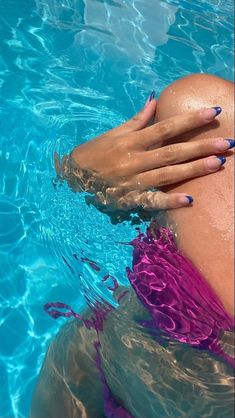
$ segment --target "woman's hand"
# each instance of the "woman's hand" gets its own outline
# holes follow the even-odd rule
[[[60,165],[57,153],[55,157],[55,163],[57,174],[60,179],[65,179],[74,191],[87,191],[93,193],[97,204],[107,205],[112,209],[128,210],[138,206],[147,209],[165,209],[176,208],[189,205],[193,201],[192,197],[181,193],[164,193],[157,190],[158,188],[217,171],[225,161],[225,157],[215,157],[231,148],[231,141],[221,138],[208,139],[187,143],[179,143],[164,146],[164,142],[171,138],[177,137],[184,133],[212,122],[221,111],[218,107],[196,111],[174,117],[149,126],[155,114],[157,103],[152,94],[142,111],[122,125],[96,138],[73,149],[69,156],[64,156]]]

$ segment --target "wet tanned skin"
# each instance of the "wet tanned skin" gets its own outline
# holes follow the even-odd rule
[[[233,157],[232,151],[223,170],[208,176],[188,181],[181,185],[168,187],[168,190],[186,192],[194,196],[194,206],[168,211],[170,218],[176,223],[179,246],[201,271],[218,295],[228,311],[232,313],[233,295],[233,205],[234,198],[233,187]],[[95,355],[93,344],[96,335],[94,331],[81,327],[81,323],[74,320],[63,327],[50,346],[42,368],[33,398],[31,418],[103,418],[102,388],[100,384],[98,371],[94,366],[93,359]],[[167,365],[174,366],[170,358],[164,357],[164,349],[153,340],[144,339],[140,329],[135,329],[135,316],[143,317],[143,306],[137,302],[133,292],[121,308],[109,315],[103,331],[100,336],[105,358],[104,368],[111,387],[128,409],[133,403],[142,418],[141,408],[149,403],[142,396],[147,394],[153,380],[156,380],[156,396],[159,391],[157,384],[159,378],[171,389],[171,380],[174,376]],[[158,120],[205,106],[222,106],[223,112],[213,124],[196,131],[194,136],[191,131],[189,137],[193,140],[221,136],[233,139],[233,83],[208,75],[193,75],[175,82],[162,93],[158,101],[157,116]],[[137,370],[145,360],[154,379],[145,381],[145,375],[141,376],[141,371]],[[202,393],[195,391],[195,384],[187,395],[193,401],[194,393],[196,405],[202,404]],[[136,390],[130,370],[135,370],[139,381],[140,396],[136,397]],[[117,358],[117,374],[114,369],[114,379],[110,374]],[[198,350],[189,354],[189,363],[191,366],[192,354],[197,356]],[[168,399],[172,392],[166,392],[163,399]],[[230,405],[227,410],[222,416],[228,416]],[[229,388],[229,380],[222,387]],[[210,387],[212,375],[208,378]],[[178,382],[178,374],[174,381]],[[115,324],[122,324],[118,328]],[[133,344],[134,348],[127,348]],[[222,398],[218,398],[221,405]],[[203,363],[202,372],[204,368],[204,358]]]
[[[226,310],[230,313],[234,314],[234,293],[233,289],[234,271],[234,156],[232,152],[226,152],[227,161],[223,169],[211,175],[193,179],[182,184],[170,186],[166,189],[175,192],[186,192],[195,198],[192,207],[169,211],[170,219],[175,223],[179,247],[192,261],[201,272],[222,301]],[[211,75],[200,74],[189,76],[179,80],[167,87],[159,98],[156,117],[158,121],[168,118],[172,116],[205,107],[216,106],[222,107],[222,113],[211,125],[205,126],[179,138],[179,141],[190,138],[190,141],[201,139],[217,137],[234,138],[234,87],[233,83]]]

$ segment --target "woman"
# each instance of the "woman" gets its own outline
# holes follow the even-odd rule
[[[74,190],[90,190],[94,192],[97,204],[121,208],[131,208],[142,205],[145,209],[160,208],[185,208],[170,211],[170,216],[176,227],[178,245],[200,271],[219,299],[218,302],[207,286],[208,306],[203,296],[197,310],[199,316],[203,304],[204,317],[198,322],[207,322],[212,314],[216,316],[217,312],[214,306],[218,307],[218,324],[222,316],[232,327],[231,315],[233,311],[233,243],[233,159],[230,150],[234,145],[234,140],[223,140],[232,137],[233,125],[233,83],[208,75],[192,75],[173,83],[163,92],[158,101],[150,100],[140,114],[122,126],[74,150],[69,157],[65,157],[61,167],[56,166],[60,176],[67,179]],[[94,329],[87,330],[74,321],[64,327],[51,345],[44,363],[33,401],[32,417],[100,417],[108,415],[108,406],[104,412],[101,379],[110,399],[114,399],[117,413],[109,416],[163,417],[230,417],[233,409],[232,398],[231,372],[219,357],[206,351],[195,350],[192,340],[188,341],[186,351],[181,339],[169,331],[166,335],[152,337],[150,327],[146,333],[135,317],[141,318],[141,324],[154,317],[146,302],[145,307],[137,285],[136,290],[138,299],[133,291],[127,295],[121,294],[120,308],[110,313],[103,324],[103,331],[98,333],[100,346],[91,343],[98,338]],[[130,281],[135,286],[135,278],[145,253],[140,256],[140,248],[136,243],[137,255],[133,264],[133,272],[129,272]],[[202,282],[199,274],[193,271],[192,276],[196,278],[193,290],[204,293],[196,288]],[[147,126],[156,113],[158,124]],[[181,289],[185,287],[184,297],[190,297],[186,281]],[[226,169],[220,169],[225,161],[221,153],[226,153],[227,160]],[[158,240],[152,242],[154,249],[159,250]],[[98,368],[93,367],[95,355],[98,360]],[[221,106],[223,110],[219,118],[215,120],[221,109],[217,105]],[[155,191],[159,186],[165,193]],[[231,338],[229,331],[223,338]],[[213,176],[199,177],[214,172]],[[167,342],[168,335],[172,336],[172,341]],[[150,248],[148,240],[144,250]],[[216,393],[214,387],[220,388]],[[178,319],[184,316],[184,311]]]

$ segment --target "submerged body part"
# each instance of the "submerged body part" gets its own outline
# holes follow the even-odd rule
[[[164,187],[167,192],[186,192],[195,198],[192,206],[171,211],[170,218],[177,232],[177,248],[169,229],[152,229],[132,242],[134,253],[132,270],[127,271],[132,288],[122,293],[118,309],[114,309],[109,306],[97,306],[95,310],[82,314],[83,326],[77,314],[68,307],[67,313],[60,312],[53,308],[67,307],[54,304],[46,305],[52,316],[73,316],[77,318],[63,327],[49,348],[34,395],[31,418],[65,418],[97,418],[125,416],[156,418],[199,418],[209,416],[216,418],[231,418],[234,413],[234,376],[233,359],[234,355],[233,304],[233,282],[234,194],[233,179],[234,159],[232,153],[228,150],[226,168],[212,175],[189,180],[185,183]],[[208,139],[233,138],[233,104],[234,92],[233,83],[207,74],[195,74],[172,83],[160,96],[157,103],[157,121],[163,121],[164,130],[169,134],[177,126],[164,122],[169,118],[207,107],[221,106],[222,110],[219,120],[171,140],[175,142],[199,140],[203,149]],[[78,152],[80,166],[89,161]],[[117,151],[114,159],[118,167],[121,160]],[[91,168],[95,170],[96,160],[90,159]],[[114,296],[120,297],[120,289],[115,289]],[[175,154],[167,154],[171,164]],[[182,155],[182,147],[179,143],[178,154]],[[101,171],[104,166],[101,158]]]
[[[113,369],[111,358],[115,352],[117,359],[113,359],[114,365],[122,354],[123,348],[117,353],[117,346],[124,345],[126,337],[119,335],[120,340],[116,345],[113,340],[122,328],[126,335],[125,324],[127,310],[136,329],[136,338],[138,342],[138,333],[142,334],[140,343],[149,345],[150,341],[157,355],[160,348],[163,362],[166,361],[166,351],[172,355],[170,367],[174,369],[174,358],[175,352],[181,352],[181,365],[184,369],[184,355],[187,359],[189,350],[193,358],[202,362],[206,376],[212,378],[207,365],[211,368],[213,360],[217,368],[221,369],[221,373],[228,372],[228,390],[231,390],[231,378],[234,361],[232,354],[233,348],[231,343],[224,343],[224,335],[228,333],[230,340],[233,333],[233,320],[225,310],[217,297],[194,266],[183,255],[177,248],[170,230],[165,228],[148,230],[146,235],[140,234],[138,238],[131,243],[134,247],[133,268],[128,270],[128,277],[138,299],[131,292],[121,291],[118,297],[121,306],[116,310],[109,306],[94,310],[89,319],[83,318],[66,305],[58,303],[45,305],[45,308],[52,317],[65,316],[74,316],[82,319],[86,328],[94,330],[93,339],[89,338],[89,344],[93,345],[93,367],[97,369],[100,382],[100,390],[103,395],[103,411],[106,418],[129,418],[142,416],[136,413],[135,403],[133,399],[129,400],[129,385],[126,386],[124,377],[128,372],[130,365],[126,364],[127,370],[121,367],[122,372],[115,370],[118,376],[123,385],[120,393],[116,389],[117,377],[109,371]],[[209,382],[204,378],[205,398],[201,395],[205,402],[204,408],[213,407],[216,397]],[[153,379],[161,386],[160,372],[155,365]],[[222,402],[225,418],[227,415],[226,408],[231,411],[232,404],[228,402],[226,407]],[[192,386],[192,393],[188,392],[189,399],[195,397],[194,402],[199,402]],[[195,360],[187,368],[192,367],[191,374],[195,374]],[[197,410],[189,416],[194,418],[199,416]],[[68,312],[60,312],[58,308],[67,308]],[[144,351],[139,360],[146,361]],[[122,393],[126,390],[127,400],[123,399]],[[193,385],[201,384],[200,378],[197,383],[193,378]],[[155,409],[153,417],[161,416]],[[145,391],[149,392],[148,385],[145,381]],[[156,397],[154,404],[159,401],[159,393]],[[133,306],[127,306],[128,298]],[[114,326],[110,331],[110,321]],[[213,417],[219,417],[216,411]],[[183,379],[179,372],[179,380]],[[108,348],[109,356],[105,355]],[[137,300],[141,301],[141,308]],[[208,397],[208,390],[212,391]],[[116,316],[117,323],[113,322]],[[155,360],[158,365],[159,358]],[[217,371],[216,377],[220,379]],[[134,397],[138,397],[137,391]],[[162,409],[163,405],[157,407]],[[130,349],[130,356],[133,354]],[[129,361],[133,364],[129,356]]]

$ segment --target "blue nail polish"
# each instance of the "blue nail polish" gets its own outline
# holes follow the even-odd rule
[[[154,98],[156,93],[154,92],[156,91],[152,91],[149,98],[149,102],[151,102]]]
[[[235,140],[231,139],[225,139],[227,140],[229,144],[229,148],[228,149],[234,148],[235,146]]]
[[[192,203],[194,199],[193,198],[192,196],[188,195],[186,195],[187,200],[188,199],[190,205]]]
[[[222,108],[218,106],[216,106],[212,108],[215,109],[216,113],[215,117],[219,115],[222,111]]]
[[[223,156],[218,156],[220,157],[216,157],[221,161],[221,165],[224,165],[226,161],[226,158]]]

